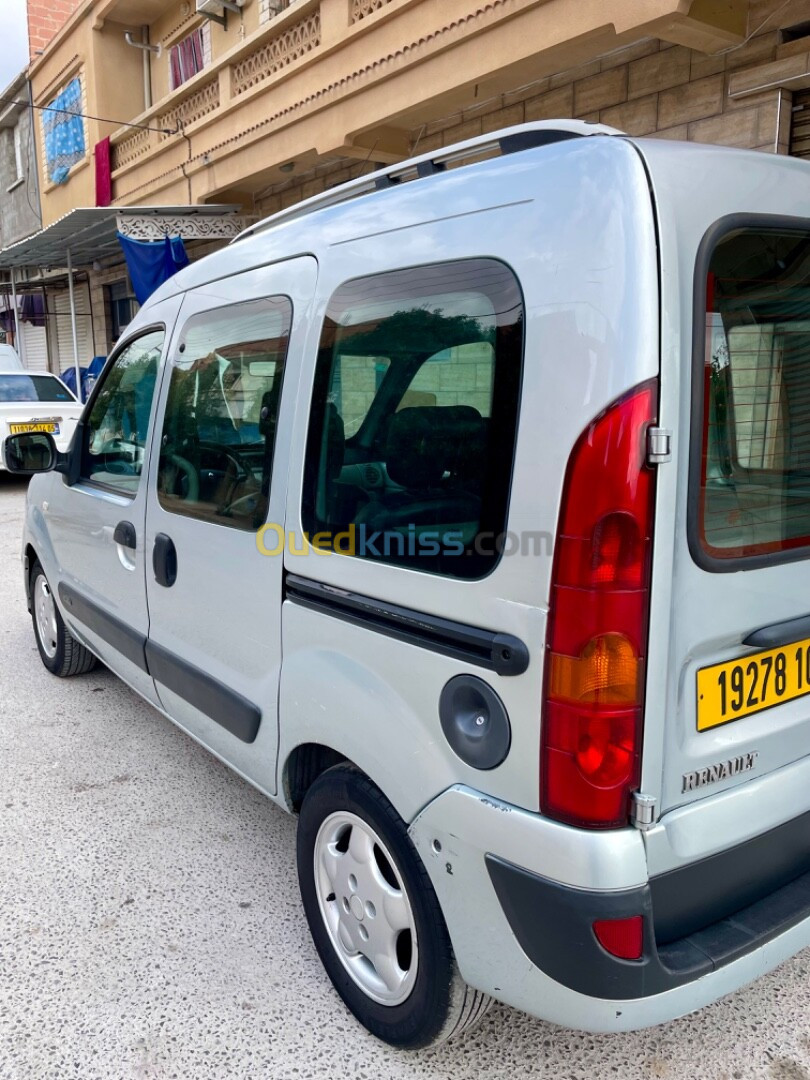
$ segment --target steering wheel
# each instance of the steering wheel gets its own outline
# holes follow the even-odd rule
[[[184,475],[187,481],[187,488],[186,492],[182,497],[183,501],[198,501],[199,497],[199,473],[192,463],[185,458],[172,452],[168,452],[163,455],[164,460],[168,461]]]
[[[118,459],[107,462],[106,458],[111,455],[121,454],[126,446],[132,445],[119,438],[113,438],[104,442],[98,450],[98,458],[104,458],[104,470],[111,475],[139,475],[139,463]]]
[[[224,516],[229,516],[246,512],[245,511],[233,508],[260,494],[260,488],[256,481],[253,473],[244,463],[236,453],[221,446],[201,443],[200,447],[202,451],[214,452],[226,460],[231,467],[233,474],[230,478],[228,489],[219,508],[218,513]],[[234,499],[233,497],[236,492],[247,480],[257,484],[255,492],[249,492]]]

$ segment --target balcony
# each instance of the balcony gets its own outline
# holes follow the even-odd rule
[[[739,26],[724,25],[718,14],[737,6],[699,0],[691,6],[704,12],[699,18],[687,13],[685,0],[606,0],[598,9],[557,0],[297,0],[254,0],[258,26],[188,81],[132,121],[152,130],[121,128],[111,138],[114,202],[118,204],[198,202],[249,195],[284,180],[283,166],[301,171],[327,161],[364,160],[387,163],[402,159],[410,149],[409,133],[485,93],[502,92],[585,61],[649,35],[711,51],[741,41]],[[145,19],[151,0],[110,0],[96,9],[96,25],[128,17],[131,25]]]

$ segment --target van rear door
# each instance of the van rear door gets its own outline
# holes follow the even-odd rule
[[[810,226],[797,220],[736,215],[720,221],[705,237],[698,256],[695,283],[695,337],[687,515],[688,552],[676,535],[670,644],[670,680],[677,678],[677,690],[670,690],[664,750],[662,809],[702,798],[797,760],[810,751]]]

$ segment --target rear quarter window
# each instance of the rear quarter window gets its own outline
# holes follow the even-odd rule
[[[699,259],[696,288],[696,351],[693,435],[691,537],[693,553],[706,569],[738,569],[806,556],[810,538],[810,227],[751,224],[725,228]]]
[[[474,259],[402,270],[346,282],[331,298],[322,331],[310,419],[302,513],[305,532],[319,548],[456,578],[481,578],[497,564],[506,521],[517,427],[523,348],[523,299],[517,279],[506,265],[491,259]]]

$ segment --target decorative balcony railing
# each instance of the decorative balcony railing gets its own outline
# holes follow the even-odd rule
[[[322,44],[331,45],[343,34],[350,34],[360,21],[386,6],[391,0],[267,0],[262,6],[262,12],[267,11],[267,21],[261,23],[253,41],[249,40],[207,66],[204,71],[136,119],[151,131],[123,129],[112,136],[112,169],[114,174],[135,164],[166,144],[174,136],[155,132],[156,127],[174,133],[180,128],[187,129],[213,114],[227,110],[256,87],[319,48]]]
[[[232,73],[232,92],[235,97],[257,85],[270,76],[316,48],[321,43],[321,29],[320,10],[305,15],[302,19],[286,28],[277,36],[264,43],[233,66]]]
[[[386,6],[392,0],[352,0],[352,4],[351,19],[352,23],[356,23],[372,14],[378,10]]]
[[[178,104],[161,115],[159,121],[160,126],[172,131],[185,127],[191,124],[218,109],[220,104],[220,86],[218,76],[197,89]],[[168,138],[168,135],[162,135],[162,139]]]
[[[150,130],[137,130],[132,134],[111,145],[111,165],[113,172],[136,160],[148,152],[151,146]]]

